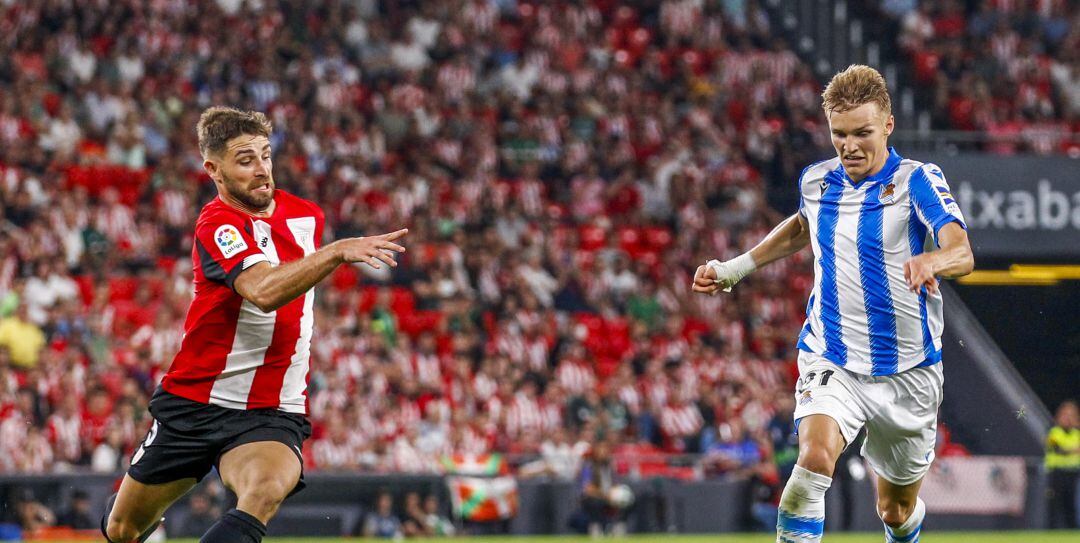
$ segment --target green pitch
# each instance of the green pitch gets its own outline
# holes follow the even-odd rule
[[[1030,531],[996,532],[927,532],[921,536],[922,543],[1075,543],[1080,540],[1080,531],[1035,532]],[[596,541],[604,543],[774,543],[774,537],[768,534],[698,535],[676,535],[655,534],[632,536],[620,539],[604,538]],[[439,539],[409,539],[404,541],[420,543],[594,543],[590,538],[579,536],[532,536],[512,537],[500,536],[496,537],[445,538]],[[823,543],[883,543],[883,533],[839,534],[827,534]],[[265,538],[266,543],[337,543],[365,541],[371,543],[390,540],[333,538]],[[193,540],[168,540],[172,543],[198,543]]]

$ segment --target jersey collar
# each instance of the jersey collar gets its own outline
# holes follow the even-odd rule
[[[854,188],[858,188],[867,182],[872,183],[877,183],[890,180],[898,168],[903,159],[896,151],[893,146],[888,147],[889,155],[883,168],[877,173],[867,177],[860,181],[856,182],[845,172],[841,163],[840,167],[844,180]]]

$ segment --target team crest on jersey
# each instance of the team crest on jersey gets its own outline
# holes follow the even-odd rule
[[[807,390],[802,392],[799,401],[799,405],[805,405],[813,401],[812,394],[811,396],[811,391]]]
[[[879,200],[883,205],[888,205],[893,203],[895,199],[894,193],[895,189],[895,183],[890,183],[882,188]]]
[[[215,242],[224,257],[227,259],[242,251],[247,249],[246,243],[243,239],[238,229],[232,225],[226,224],[217,228],[214,236]]]

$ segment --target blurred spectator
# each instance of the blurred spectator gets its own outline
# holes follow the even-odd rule
[[[27,488],[16,488],[12,502],[12,504],[17,516],[17,520],[23,532],[32,532],[40,528],[56,525],[56,517],[50,509],[35,498],[33,491]]]
[[[220,508],[215,505],[211,496],[197,489],[188,499],[189,511],[183,523],[177,530],[176,534],[169,534],[181,537],[201,537],[217,520],[221,513]]]
[[[424,498],[423,507],[425,525],[429,534],[437,536],[451,536],[455,535],[456,529],[448,517],[442,514],[441,510],[442,508],[437,496],[434,494],[429,494]]]
[[[404,503],[404,519],[402,523],[402,529],[405,536],[410,537],[423,537],[435,535],[429,527],[427,523],[427,516],[422,506],[419,493],[414,491],[406,492]]]
[[[361,536],[370,537],[399,539],[403,537],[403,524],[393,512],[393,495],[386,491],[381,491],[377,496],[374,510],[369,512],[365,518],[362,527]]]
[[[25,369],[33,368],[37,365],[41,351],[47,342],[43,330],[29,319],[27,304],[21,303],[17,306],[15,314],[0,320],[0,348],[5,348],[9,351],[11,364],[17,367]]]
[[[581,485],[583,514],[586,522],[586,531],[591,537],[596,538],[608,532],[616,536],[624,536],[627,530],[627,520],[632,502],[632,493],[629,500],[620,495],[628,488],[616,482],[610,447],[606,442],[600,441],[593,448],[580,473],[579,480]]]
[[[705,451],[705,462],[718,471],[724,473],[746,474],[750,472],[765,460],[761,445],[758,440],[747,432],[745,423],[739,417],[735,417],[720,425],[716,441]]]
[[[92,506],[89,495],[84,491],[80,489],[72,492],[71,502],[67,510],[66,510],[57,517],[56,525],[68,527],[78,530],[91,530],[99,528],[100,524],[100,517],[98,512],[92,510]]]
[[[1058,528],[1075,529],[1080,521],[1077,516],[1077,488],[1080,481],[1080,411],[1075,401],[1065,401],[1058,408],[1055,414],[1055,426],[1050,429],[1046,441],[1045,465],[1049,475],[1049,528]]]
[[[555,428],[548,437],[540,445],[540,459],[522,466],[519,471],[519,477],[534,477],[543,476],[558,480],[569,481],[574,480],[580,471],[583,458],[589,450],[590,446],[587,442],[579,440],[574,442],[569,439],[569,434],[564,428]]]

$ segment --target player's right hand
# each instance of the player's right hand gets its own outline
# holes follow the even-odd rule
[[[375,236],[352,238],[340,240],[340,253],[344,262],[363,262],[375,269],[381,269],[380,260],[392,267],[396,267],[398,262],[393,258],[392,252],[400,253],[405,252],[406,248],[393,242],[403,237],[408,233],[408,229],[402,229],[394,232]]]
[[[715,269],[706,265],[701,265],[696,270],[692,287],[692,291],[707,294],[711,296],[716,294],[720,290],[722,286],[717,280]]]

